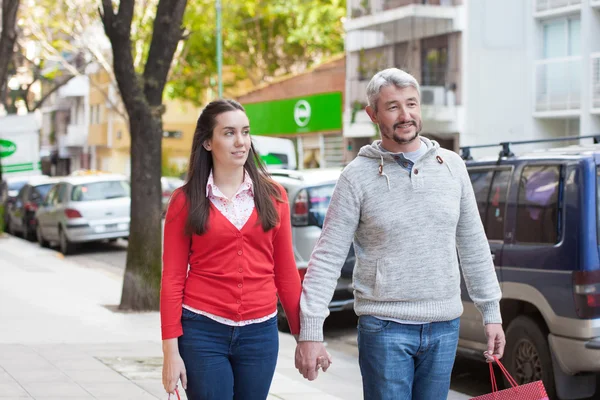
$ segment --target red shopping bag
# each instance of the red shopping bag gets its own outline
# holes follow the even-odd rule
[[[175,389],[175,394],[178,400],[181,400],[177,387]],[[168,396],[168,400],[171,400],[171,395],[169,392]]]
[[[492,393],[473,398],[470,400],[549,400],[549,399],[542,381],[537,381],[519,386],[512,376],[508,372],[498,358],[494,357],[494,359],[511,385],[511,388],[499,391],[497,386],[492,363],[489,364],[492,388]]]

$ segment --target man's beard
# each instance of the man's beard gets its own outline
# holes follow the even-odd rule
[[[412,120],[412,124],[416,128],[415,133],[411,138],[405,139],[399,136],[395,133],[396,128],[405,123],[397,123],[392,126],[391,131],[387,128],[380,126],[381,134],[387,139],[393,140],[398,144],[404,145],[413,142],[419,135],[421,128],[416,121]]]

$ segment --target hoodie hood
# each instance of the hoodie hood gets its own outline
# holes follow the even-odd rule
[[[359,151],[358,156],[361,157],[371,158],[377,160],[379,164],[378,169],[378,174],[386,179],[388,190],[391,190],[389,177],[384,170],[384,161],[390,161],[396,163],[394,156],[395,153],[388,152],[381,149],[381,140],[376,140],[370,145],[363,146]],[[436,141],[433,141],[423,137],[418,138],[427,145],[427,150],[423,157],[433,154],[436,154],[440,146]],[[444,162],[438,155],[437,159],[440,164]]]

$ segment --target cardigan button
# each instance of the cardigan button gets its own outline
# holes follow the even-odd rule
[[[237,318],[241,320],[242,316],[241,314],[237,314]]]
[[[241,256],[243,253],[240,249],[237,254]]]
[[[242,286],[242,283],[239,283],[238,286],[238,288],[242,288],[243,284]]]
[[[241,304],[241,299],[239,299],[235,302],[237,302],[237,304]]]
[[[237,233],[236,236],[237,238],[241,238],[242,237],[241,233]]]
[[[239,273],[242,273],[243,271],[242,267],[241,269],[240,267],[238,270]]]
[[[416,170],[415,168],[414,173],[416,176],[419,172],[419,170],[417,169]]]

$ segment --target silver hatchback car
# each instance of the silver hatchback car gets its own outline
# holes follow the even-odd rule
[[[107,174],[103,175],[64,177],[49,192],[35,214],[37,240],[42,247],[48,247],[51,242],[58,242],[61,252],[66,255],[74,252],[76,243],[125,238],[129,237],[130,211],[130,186],[125,176]]]
[[[324,220],[335,185],[341,173],[341,168],[329,169],[289,170],[268,170],[273,179],[284,187],[288,195],[290,209],[294,251],[297,265],[301,278],[305,275],[311,254],[321,234]],[[356,259],[353,246],[351,245],[340,275],[332,300],[329,305],[329,311],[334,312],[353,309],[354,299],[352,283],[352,276]],[[284,312],[281,308],[278,313],[278,325],[280,329],[285,331],[288,327]]]

